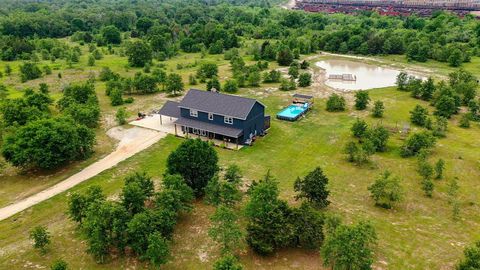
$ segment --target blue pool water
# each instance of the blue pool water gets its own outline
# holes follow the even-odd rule
[[[307,107],[302,107],[294,105],[290,105],[281,111],[276,115],[279,117],[293,119],[299,118],[297,117],[306,111],[304,110],[307,110]]]

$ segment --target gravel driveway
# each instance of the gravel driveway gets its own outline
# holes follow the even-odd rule
[[[80,183],[87,180],[103,171],[113,167],[124,160],[149,147],[167,135],[166,133],[146,129],[138,127],[127,129],[119,127],[111,128],[106,134],[120,141],[115,151],[106,156],[100,160],[90,165],[79,172],[45,190],[0,209],[0,220],[6,219],[30,207],[48,199],[71,188]]]

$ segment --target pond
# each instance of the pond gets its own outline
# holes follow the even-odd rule
[[[345,60],[323,60],[315,63],[319,67],[326,71],[325,83],[326,85],[336,89],[349,91],[354,90],[362,90],[394,86],[396,81],[396,77],[401,72],[398,70],[358,62]]]

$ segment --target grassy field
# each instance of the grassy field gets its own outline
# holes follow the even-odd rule
[[[392,88],[370,90],[371,100],[383,100],[386,107],[385,118],[378,120],[370,117],[368,111],[358,112],[351,109],[342,113],[329,113],[325,111],[325,100],[317,98],[314,110],[309,113],[306,118],[294,123],[272,120],[272,127],[266,137],[262,138],[252,147],[247,147],[239,151],[217,149],[222,167],[235,162],[242,168],[247,182],[261,177],[269,170],[279,180],[282,197],[294,205],[293,181],[320,165],[330,180],[331,204],[326,211],[337,213],[347,222],[370,220],[378,232],[379,245],[376,251],[376,269],[451,269],[462,253],[464,247],[480,237],[479,185],[480,165],[479,152],[480,146],[478,122],[469,129],[457,128],[458,115],[451,120],[447,137],[439,140],[431,158],[432,162],[442,157],[446,162],[446,179],[436,181],[433,198],[426,198],[421,189],[415,158],[403,159],[399,157],[399,148],[403,141],[399,134],[392,135],[387,152],[374,155],[371,164],[359,168],[347,162],[341,149],[351,139],[350,127],[357,117],[365,118],[372,125],[380,123],[394,130],[409,122],[409,111],[418,103],[426,104]],[[166,156],[183,140],[169,136],[150,148],[72,189],[0,223],[0,269],[26,269],[49,265],[57,258],[64,258],[73,269],[140,269],[147,266],[130,256],[115,259],[99,266],[85,251],[86,245],[65,213],[69,194],[74,191],[80,191],[93,184],[99,184],[111,198],[116,198],[123,184],[123,177],[130,172],[144,170],[159,182],[165,169]],[[193,212],[182,217],[176,229],[172,246],[172,259],[163,269],[210,269],[219,251],[207,235],[209,224],[208,217],[214,210],[200,201],[195,203]],[[244,247],[241,259],[247,269],[321,269],[321,259],[318,253],[295,249],[282,251],[271,257],[261,258]],[[374,206],[367,188],[383,170],[389,170],[401,177],[406,193],[405,201],[396,209],[387,211]],[[0,199],[0,206],[18,198],[25,190],[42,188],[62,179],[90,162],[86,161],[56,173],[43,185],[38,184],[36,175],[24,176],[9,172],[11,176],[0,181],[0,190],[13,195]],[[242,89],[239,94],[256,98],[267,105],[267,112],[274,115],[291,101],[291,92],[270,91],[260,89]],[[176,70],[177,63],[192,63],[196,61],[217,61],[220,65],[220,76],[223,80],[231,74],[222,56],[210,56],[202,60],[197,53],[176,57],[166,62],[168,71],[178,72],[186,79],[188,75],[195,72],[195,68]],[[54,237],[51,249],[44,257],[33,250],[28,239],[29,230],[38,225],[46,225]],[[461,206],[461,217],[459,221],[452,220],[446,192],[447,181],[455,176],[459,178]],[[104,64],[125,75],[132,75],[138,70],[126,69],[126,58],[107,56],[92,69],[97,72]],[[166,100],[163,93],[150,96],[135,97],[136,101],[128,109],[132,115],[140,108],[157,107]],[[115,111],[104,94],[104,83],[96,84],[105,119],[101,129],[108,129],[108,119]],[[87,56],[83,56],[77,68],[61,72],[71,75],[72,80],[81,80],[89,74],[85,66]],[[429,62],[415,66],[436,70],[445,76],[451,69],[440,63]],[[17,96],[23,86],[14,78],[4,79],[10,86],[12,96]],[[479,57],[464,67],[480,76]],[[402,57],[382,57],[382,61],[410,66]],[[62,82],[55,82],[52,93],[59,96],[61,84],[67,81],[64,75]],[[311,87],[297,92],[316,94],[326,90]],[[34,85],[50,78],[44,78],[28,84]],[[109,141],[101,147],[113,147],[113,142]],[[51,79],[55,81],[55,71]]]

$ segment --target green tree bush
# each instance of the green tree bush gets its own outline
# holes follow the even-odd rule
[[[30,239],[33,240],[33,246],[34,248],[39,250],[42,255],[44,255],[47,251],[47,247],[50,243],[51,242],[50,237],[51,239],[50,233],[48,232],[46,227],[42,226],[35,226],[30,232]]]
[[[301,73],[299,77],[299,78],[298,82],[300,87],[307,87],[311,85],[312,81],[311,74],[309,73]]]
[[[367,91],[357,91],[355,95],[355,108],[358,110],[362,110],[366,109],[370,101],[370,99],[369,95]]]
[[[374,106],[372,110],[372,116],[376,118],[382,118],[384,114],[385,107],[383,102],[379,100],[374,102]]]
[[[346,102],[344,97],[341,96],[337,94],[332,94],[328,99],[326,105],[327,103],[327,111],[332,112],[336,112],[345,111]]]
[[[305,176],[305,178],[297,178],[294,184],[294,189],[298,194],[294,197],[297,199],[304,199],[319,208],[323,208],[327,207],[330,203],[329,199],[328,201],[329,192],[327,188],[328,182],[328,178],[324,174],[320,167],[316,167],[316,168]]]
[[[30,122],[7,136],[2,147],[2,153],[5,159],[15,166],[24,167],[32,167],[44,169],[53,169],[67,163],[67,162],[86,158],[92,153],[95,140],[95,135],[93,131],[82,125],[74,123],[70,118],[62,117],[58,118],[42,119]]]
[[[377,240],[376,232],[372,225],[362,222],[351,226],[344,225],[340,225],[335,228],[332,233],[328,234],[321,249],[321,253],[325,267],[331,267],[335,269],[370,269],[374,259],[373,255]]]
[[[215,174],[218,170],[218,157],[216,152],[210,144],[199,139],[194,140],[190,139],[185,141],[174,151],[168,156],[167,163],[167,170],[169,174],[179,174],[184,178],[186,182],[194,191],[197,196],[204,195],[204,189],[209,181]]]
[[[389,171],[385,171],[380,177],[376,179],[374,183],[368,187],[372,197],[375,201],[376,205],[384,208],[389,209],[399,202],[402,201],[404,192],[398,177],[392,175]]]

